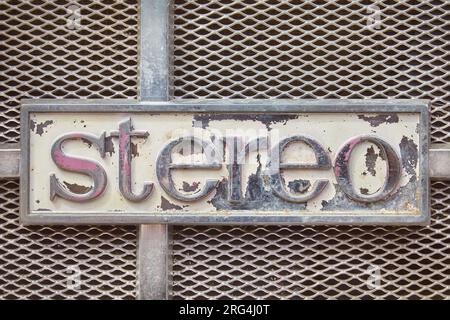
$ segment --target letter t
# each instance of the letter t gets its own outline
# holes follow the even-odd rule
[[[145,182],[143,191],[137,195],[133,193],[131,185],[131,161],[132,157],[131,150],[131,137],[144,138],[148,137],[149,133],[145,131],[138,131],[132,132],[133,128],[131,123],[131,119],[129,119],[119,123],[119,132],[111,132],[111,137],[119,137],[119,188],[121,193],[127,200],[135,202],[141,201],[147,198],[151,193],[153,189],[153,183]]]

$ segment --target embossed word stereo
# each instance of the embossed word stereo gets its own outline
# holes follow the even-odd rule
[[[340,100],[263,102],[265,101],[189,103],[144,103],[117,101],[77,102],[63,101],[26,101],[22,109],[21,218],[24,223],[121,223],[125,224],[148,223],[223,223],[242,224],[267,223],[375,223],[422,224],[428,222],[428,111],[426,102],[394,100],[381,101]]]

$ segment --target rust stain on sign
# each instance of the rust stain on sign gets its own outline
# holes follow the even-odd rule
[[[48,126],[52,124],[53,124],[53,120],[46,120],[42,122],[38,123],[34,122],[36,121],[31,120],[30,123],[30,130],[34,131],[37,134],[41,136],[44,132],[44,129]]]
[[[93,188],[90,186],[85,186],[79,185],[76,183],[69,183],[65,181],[63,181],[64,185],[72,192],[78,194],[83,194],[88,192]]]
[[[373,127],[377,127],[382,124],[398,123],[399,119],[398,115],[394,114],[379,114],[375,115],[369,115],[371,116],[365,115],[358,115],[358,118],[368,122]]]

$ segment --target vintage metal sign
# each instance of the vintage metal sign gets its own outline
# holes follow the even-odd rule
[[[275,224],[320,223],[420,224],[428,222],[428,109],[425,101],[382,100],[378,101],[348,100],[215,102],[149,103],[122,101],[26,101],[22,107],[21,218],[24,223],[46,224],[113,223],[130,224],[147,223],[238,224],[271,223]]]

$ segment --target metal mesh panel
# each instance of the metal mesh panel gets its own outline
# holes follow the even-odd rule
[[[449,5],[444,1],[360,1],[187,1],[175,0],[174,72],[173,87],[175,98],[412,98],[428,98],[433,100],[433,142],[449,142],[449,118],[448,57]],[[363,227],[175,227],[173,238],[173,288],[171,293],[174,298],[358,298],[362,297],[449,298],[449,226],[450,184],[433,183],[432,226],[424,228]],[[24,1],[0,1],[0,143],[19,141],[18,105],[21,98],[137,98],[137,1]],[[0,181],[0,298],[135,298],[136,229],[131,227],[21,227],[18,223],[18,181]],[[380,266],[380,289],[370,290],[366,286],[368,266]],[[81,273],[81,290],[67,288],[69,266],[79,266]],[[381,26],[374,25],[377,15],[371,16],[367,4],[380,7]]]
[[[450,92],[448,74],[450,70],[448,36],[450,29],[450,4],[446,1],[370,1],[306,1],[300,0],[258,1],[254,0],[236,1],[231,0],[217,1],[201,0],[197,1],[175,0],[174,35],[174,94],[176,98],[402,98],[422,98],[432,100],[432,140],[436,142],[450,142],[449,128]]]
[[[137,98],[137,0],[125,1],[93,1],[81,0],[75,1],[61,0],[53,1],[35,0],[31,1],[17,0],[2,0],[0,6],[0,143],[19,141],[19,107],[20,99],[29,98],[93,98]]]
[[[210,299],[227,298],[243,299],[250,298],[273,299],[277,298],[288,299],[372,299],[376,298],[395,299],[416,299],[421,298],[450,299],[450,249],[450,219],[446,209],[450,204],[450,184],[437,182],[433,184],[432,194],[433,198],[432,205],[433,210],[431,227],[345,227],[341,226],[305,227],[175,227],[173,238],[173,283],[172,294],[174,298]]]
[[[193,98],[423,98],[432,100],[432,141],[437,142],[450,142],[450,90],[448,74],[450,68],[448,43],[450,8],[448,1],[213,1],[200,0],[194,1],[175,0],[174,35],[174,66],[173,91],[176,99]],[[435,182],[432,191],[432,222],[430,227],[232,227],[175,227],[173,239],[173,282],[172,297],[177,298],[450,298],[449,282],[450,268],[449,252],[450,232],[448,210],[450,203],[450,184]]]
[[[19,101],[24,98],[137,98],[137,35],[138,31],[137,0],[125,1],[91,1],[83,0],[73,1],[59,0],[7,1],[1,0],[0,8],[0,143],[19,141]],[[0,298],[18,299],[29,298],[134,298],[136,287],[136,227],[20,227],[18,220],[18,181],[0,181]],[[80,289],[76,288],[78,271],[80,271]]]
[[[15,181],[0,181],[0,299],[38,299],[42,298],[51,299],[83,299],[94,298],[103,299],[120,298],[134,299],[136,287],[136,227],[93,227],[89,226],[79,227],[21,227],[17,219],[19,184]]]

